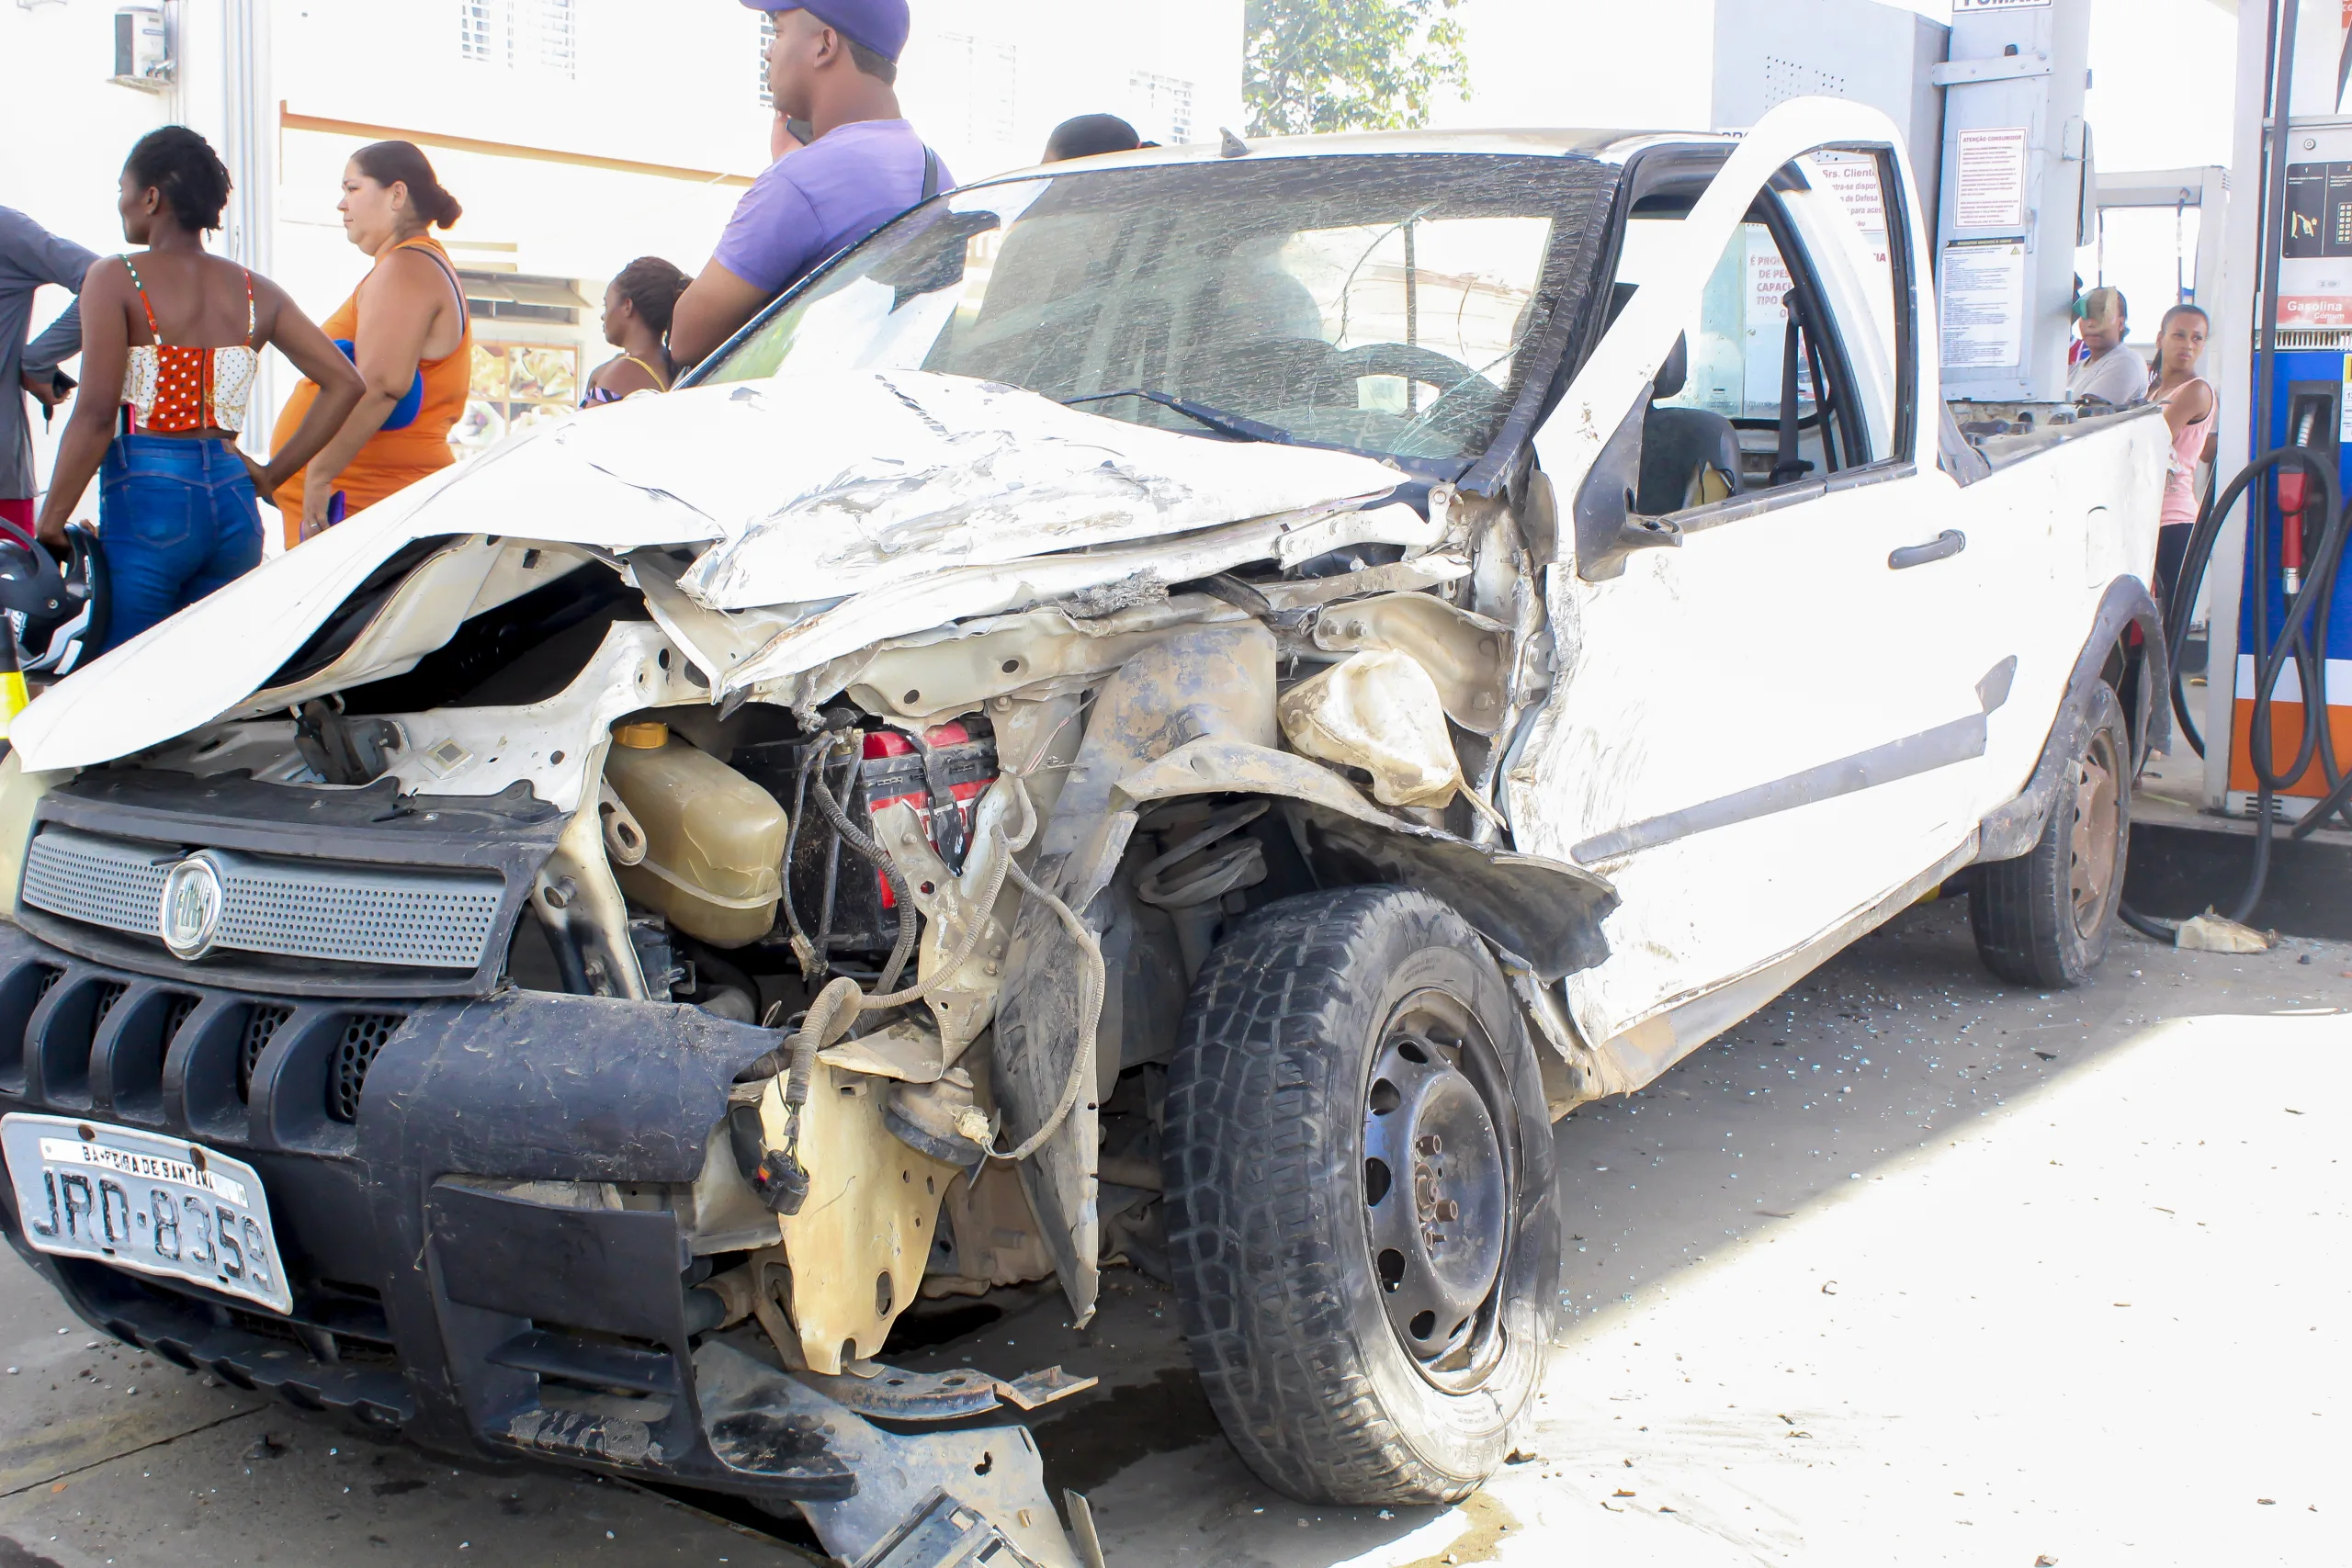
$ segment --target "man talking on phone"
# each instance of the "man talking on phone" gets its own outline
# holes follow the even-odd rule
[[[709,262],[676,302],[669,342],[681,365],[697,362],[717,348],[775,297],[836,253],[862,240],[890,219],[954,182],[903,116],[893,87],[910,25],[906,0],[741,0],[748,7],[774,14],[775,34],[767,54],[771,95],[780,115],[809,121],[808,144],[774,162],[741,197]]]

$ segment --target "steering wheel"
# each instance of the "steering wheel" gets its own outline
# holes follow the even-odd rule
[[[1464,442],[1478,439],[1502,397],[1502,389],[1482,374],[1451,356],[1420,345],[1399,343],[1379,343],[1360,345],[1340,352],[1317,376],[1317,383],[1351,383],[1370,377],[1391,376],[1443,389],[1437,400],[1417,416],[1422,423]]]

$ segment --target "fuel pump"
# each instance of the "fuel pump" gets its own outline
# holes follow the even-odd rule
[[[2238,590],[2235,659],[2209,676],[2233,681],[2225,809],[2233,816],[2262,816],[2311,831],[2343,801],[2341,759],[2352,759],[2352,665],[2327,657],[2330,648],[2352,649],[2352,594],[2338,592],[2339,550],[2326,547],[2339,522],[2322,506],[2317,474],[2331,476],[2340,496],[2352,491],[2352,118],[2291,119],[2280,189],[2266,251],[2266,274],[2275,279],[2274,325],[2256,354],[2257,419],[2267,403],[2268,429],[2255,428],[2254,449],[2292,448],[2313,461],[2276,467],[2262,503],[2246,508],[2249,533]],[[2273,684],[2264,681],[2272,642],[2288,640]]]
[[[2267,880],[2274,824],[2291,820],[2300,838],[2333,818],[2352,826],[2352,780],[2338,764],[2338,741],[2352,751],[2352,662],[2335,676],[2328,654],[2339,632],[2352,649],[2352,595],[2337,593],[2352,519],[2345,457],[2352,443],[2352,118],[2292,118],[2301,5],[2275,0],[2267,15],[2269,100],[2287,134],[2267,129],[2263,140],[2258,330],[2253,347],[2251,446],[2260,454],[2209,501],[2197,521],[2166,618],[2171,647],[2180,646],[2217,546],[2244,500],[2242,575],[2216,596],[2215,643],[2227,637],[2226,605],[2234,598],[2236,630],[2229,665],[2211,660],[2208,678],[2233,682],[2226,753],[2226,809],[2257,819],[2252,874],[2229,917],[2243,922],[2252,915]],[[2170,694],[2184,739],[2202,755],[2208,753],[2176,670]],[[2340,92],[2352,39],[2342,26],[2324,42]],[[2170,941],[2171,928],[2126,907],[2122,918],[2146,934]],[[2261,27],[2267,18],[2246,7],[2241,27]]]

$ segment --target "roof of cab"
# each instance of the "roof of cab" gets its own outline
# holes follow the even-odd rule
[[[1662,142],[1736,142],[1736,136],[1703,132],[1586,129],[1497,129],[1446,131],[1395,130],[1244,139],[1250,159],[1444,153],[1555,156],[1577,155],[1619,164],[1642,148]],[[1213,141],[1104,154],[1007,171],[972,183],[979,184],[1070,173],[1219,162],[1227,159],[1220,141]]]

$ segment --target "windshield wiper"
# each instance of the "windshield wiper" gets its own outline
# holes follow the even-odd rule
[[[1143,389],[1127,389],[1089,394],[1060,400],[1065,406],[1130,397],[1166,407],[1211,429],[1242,439],[1280,444],[1295,444],[1293,434],[1282,428],[1160,391]]]

